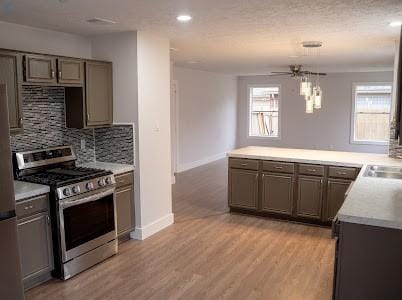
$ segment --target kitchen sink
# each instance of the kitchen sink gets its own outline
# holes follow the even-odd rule
[[[382,166],[373,165],[369,165],[366,169],[366,170],[363,176],[368,177],[386,178],[393,179],[402,179],[402,167]]]

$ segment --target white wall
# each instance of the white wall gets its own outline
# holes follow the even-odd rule
[[[170,128],[170,50],[169,39],[154,33],[138,31],[137,36],[138,95],[138,111],[139,163],[140,183],[141,221],[132,237],[143,239],[173,223],[171,179],[171,151]]]
[[[180,172],[209,162],[224,157],[226,152],[233,149],[235,146],[236,135],[237,81],[237,77],[208,72],[176,67],[174,69],[174,79],[178,81],[177,116],[177,129],[178,143],[177,147],[178,163],[177,170]]]
[[[114,33],[96,36],[91,39],[92,43],[92,55],[94,59],[99,59],[112,61],[113,65],[113,80],[114,84],[113,88],[114,104],[114,123],[125,123],[136,122],[137,118],[137,33],[133,30],[132,32]]]
[[[239,98],[238,121],[238,146],[241,147],[250,145],[315,149],[319,149],[361,152],[388,153],[388,146],[365,145],[351,144],[350,139],[352,96],[352,84],[367,82],[392,82],[393,72],[377,72],[365,73],[333,73],[319,79],[323,90],[323,108],[312,114],[305,114],[305,101],[299,94],[299,86],[297,80],[287,77],[249,76],[239,77]],[[249,101],[247,95],[247,86],[251,84],[267,84],[281,84],[282,118],[281,139],[277,141],[260,138],[249,138],[247,121]]]
[[[140,185],[139,150],[139,146],[138,130],[136,130],[136,126],[138,123],[138,92],[137,59],[137,32],[131,31],[129,32],[113,33],[95,36],[91,39],[92,45],[92,55],[94,59],[107,60],[113,62],[113,79],[114,123],[135,124],[135,138],[134,141],[135,149],[134,153],[135,157],[134,160],[136,167],[134,173],[134,178],[135,218],[137,227],[141,227],[141,200]]]
[[[9,49],[58,55],[85,58],[91,58],[91,42],[89,39],[82,36],[59,32],[30,27],[11,23],[1,22],[0,20],[0,48],[4,48]]]

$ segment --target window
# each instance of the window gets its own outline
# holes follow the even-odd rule
[[[249,87],[250,110],[249,121],[249,136],[256,137],[260,137],[279,138],[279,122],[280,114],[279,116],[280,102],[280,86],[259,86],[257,87]]]
[[[390,129],[390,119],[392,96],[392,84],[356,84],[354,87],[353,114],[352,119],[352,143],[373,144],[387,144],[389,139]]]

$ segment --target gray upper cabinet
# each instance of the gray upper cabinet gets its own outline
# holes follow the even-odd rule
[[[278,213],[286,215],[292,215],[293,200],[294,175],[284,175],[267,173],[263,173],[262,178],[262,205],[261,210],[267,212]]]
[[[87,126],[92,127],[110,125],[113,123],[113,92],[112,69],[112,64],[103,62],[86,62],[86,98]]]
[[[258,173],[257,171],[238,169],[232,169],[232,167],[229,171],[229,205],[233,207],[249,209],[256,210],[258,201]]]
[[[40,83],[55,84],[57,83],[56,70],[56,58],[51,56],[41,55],[34,55],[29,54],[24,56],[24,80],[29,83]]]
[[[316,219],[321,219],[323,192],[323,178],[310,177],[306,176],[299,176],[298,182],[297,205],[296,214],[300,217],[304,217]]]
[[[328,220],[333,220],[336,215],[341,207],[344,201],[346,192],[352,182],[353,181],[347,180],[328,179],[327,190],[327,216],[326,216]]]
[[[84,61],[80,60],[71,59],[63,58],[57,58],[58,82],[61,84],[65,84],[84,85],[84,78],[85,74],[84,69]]]
[[[22,59],[21,54],[4,51],[0,51],[0,82],[6,85],[7,89],[8,103],[9,120],[10,130],[12,133],[21,131],[23,126],[22,109],[22,102],[20,85],[21,71]]]

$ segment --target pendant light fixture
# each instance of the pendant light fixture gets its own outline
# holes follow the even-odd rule
[[[317,66],[317,70],[313,75],[316,75],[314,87],[312,81],[312,74],[307,74],[309,75],[301,77],[300,88],[300,95],[304,96],[306,103],[306,113],[312,114],[315,109],[320,109],[322,106],[322,90],[319,84],[319,74],[318,68],[318,61],[316,65]],[[322,45],[322,43],[317,41],[310,41],[304,42],[302,44],[306,51],[305,55],[309,57],[310,56],[317,56],[319,59],[320,53],[320,48]]]

